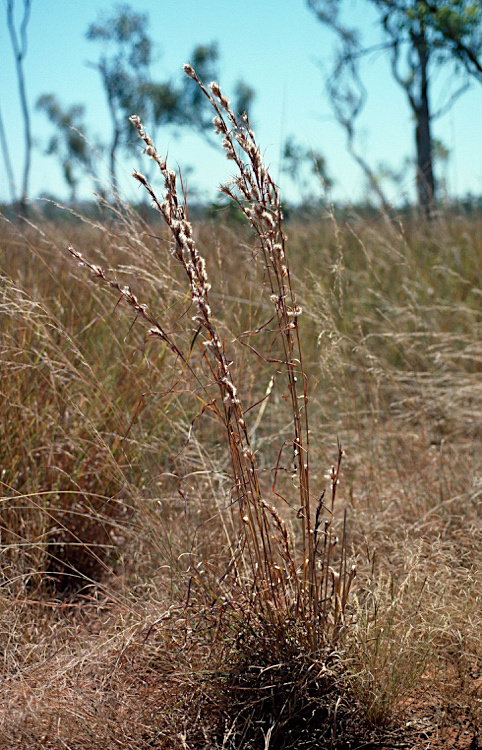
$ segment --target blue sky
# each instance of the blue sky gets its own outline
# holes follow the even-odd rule
[[[227,95],[241,77],[257,91],[252,114],[255,131],[266,159],[288,197],[297,198],[296,190],[279,171],[281,145],[287,136],[294,135],[298,141],[325,156],[329,174],[335,179],[334,198],[351,202],[364,196],[364,178],[346,150],[344,133],[335,122],[323,87],[323,66],[329,68],[334,39],[301,0],[131,0],[133,9],[149,13],[151,35],[159,54],[152,68],[152,78],[177,78],[196,44],[218,42],[220,53],[220,82]],[[86,64],[98,57],[98,45],[85,39],[86,27],[110,6],[98,0],[32,0],[32,14],[28,31],[29,48],[24,67],[36,146],[33,156],[31,196],[47,192],[66,198],[67,192],[55,160],[41,155],[51,131],[44,115],[33,110],[40,94],[53,92],[64,105],[83,103],[87,109],[86,122],[93,137],[109,139],[110,125],[99,74]],[[365,61],[363,73],[369,100],[360,121],[358,139],[365,157],[374,166],[383,161],[397,167],[405,157],[413,155],[413,125],[405,96],[392,79],[386,58],[380,53]],[[480,129],[482,110],[482,85],[474,83],[449,112],[435,123],[434,133],[451,151],[446,174],[450,195],[482,194],[482,157]],[[222,155],[195,135],[160,131],[157,141],[159,151],[169,154],[170,163],[194,168],[190,178],[192,186],[204,196],[214,196],[219,183],[230,177],[230,165]],[[5,14],[6,0],[2,0],[0,32],[0,104],[19,185],[23,155],[21,116],[16,85],[14,64],[6,27]],[[362,29],[367,41],[377,42],[376,18],[364,0],[346,0],[351,22]],[[122,159],[120,171],[121,185],[127,197],[135,196],[137,189],[129,175],[132,168],[146,169],[141,153]],[[451,81],[443,68],[434,75],[434,104],[440,101]],[[388,192],[394,202],[406,192],[413,195],[414,178],[410,172],[403,181]],[[9,198],[3,161],[0,165],[0,201]],[[90,188],[86,181],[81,193],[88,196]]]

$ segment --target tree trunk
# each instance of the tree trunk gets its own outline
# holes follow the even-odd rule
[[[355,148],[353,142],[353,138],[348,137],[348,150],[351,155],[358,164],[364,173],[371,188],[380,202],[380,209],[386,214],[390,212],[391,207],[388,201],[377,177],[373,170],[370,167],[368,163]]]
[[[427,74],[428,62],[428,50],[423,27],[419,33],[412,33],[412,40],[419,60],[420,88],[417,106],[415,110],[416,122],[415,140],[417,160],[417,173],[416,177],[418,201],[419,206],[426,217],[431,217],[435,195],[435,183],[433,171],[433,163],[430,104],[429,99],[429,83]]]
[[[25,155],[22,187],[22,191],[20,201],[22,212],[26,215],[27,209],[27,205],[29,194],[29,180],[31,161],[32,141],[29,111],[27,101],[22,61],[19,58],[17,63],[18,73],[19,89],[24,122]]]
[[[16,194],[15,181],[6,135],[3,123],[3,119],[0,110],[0,141],[8,180],[11,199],[11,204],[15,206],[16,200]]]
[[[99,67],[102,76],[107,98],[107,102],[112,124],[112,139],[109,152],[110,160],[110,174],[112,182],[113,193],[116,194],[118,189],[117,168],[116,157],[120,141],[121,131],[117,118],[114,101],[114,93],[110,85],[107,73],[103,62]]]
[[[32,141],[30,119],[26,93],[25,80],[23,68],[23,61],[27,51],[27,38],[26,34],[30,11],[31,0],[24,0],[24,13],[20,29],[20,42],[15,29],[14,16],[14,0],[8,0],[7,13],[7,21],[16,63],[17,79],[24,124],[25,154],[21,196],[20,201],[20,209],[25,216],[27,212],[29,178],[31,161]]]
[[[113,139],[111,143],[110,152],[110,168],[112,183],[114,194],[116,194],[118,189],[117,170],[116,157],[119,144],[120,140],[120,132],[116,123],[114,127]]]

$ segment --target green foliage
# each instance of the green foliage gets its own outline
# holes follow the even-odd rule
[[[482,50],[482,6],[472,0],[378,0],[367,1],[379,11],[379,22],[384,38],[383,46],[388,53],[393,77],[405,92],[415,121],[416,175],[419,205],[427,216],[431,215],[436,186],[433,174],[433,142],[431,127],[434,118],[448,109],[468,85],[464,78],[455,89],[445,86],[447,98],[437,112],[432,109],[430,96],[431,73],[435,65],[444,65],[458,76],[462,66],[466,72],[482,79],[482,66],[480,58]],[[373,190],[380,193],[377,176],[365,161],[363,155],[354,149],[354,123],[363,108],[366,98],[366,91],[359,72],[359,60],[379,47],[364,47],[359,31],[342,21],[343,0],[308,0],[308,4],[320,20],[335,32],[340,42],[331,75],[327,79],[327,91],[338,121],[346,130],[349,150],[364,171]]]
[[[211,118],[210,111],[205,104],[205,97],[197,86],[193,86],[190,80],[186,77],[183,81],[182,88],[182,101],[186,116],[193,126],[203,129],[209,126]],[[214,80],[218,78],[217,63],[219,55],[217,45],[214,43],[210,45],[198,45],[193,52],[191,63],[195,69],[199,71],[200,77],[204,80]]]
[[[191,79],[185,78],[178,92],[178,104],[177,121],[182,125],[187,126],[204,133],[212,129],[212,114],[209,108],[206,98],[197,86],[193,86]],[[219,57],[219,51],[216,42],[208,45],[198,45],[192,52],[190,62],[202,80],[218,80],[220,76],[218,67]],[[255,95],[253,89],[248,84],[241,80],[236,83],[235,90],[234,110],[238,113],[249,113]]]
[[[481,19],[482,11],[480,4],[469,0],[446,0],[435,2],[430,2],[415,0],[393,3],[386,0],[375,0],[376,4],[383,10],[391,11],[392,18],[396,19],[400,27],[410,30],[413,24],[422,24],[442,43],[451,38],[467,39],[476,31]]]
[[[394,2],[390,0],[373,0],[374,4],[378,7],[382,14],[381,19],[384,27],[398,44],[413,41],[414,35],[422,34],[432,55],[441,62],[457,58],[468,67],[470,66],[469,51],[478,56],[482,50],[481,24],[482,20],[482,6],[472,0],[438,0],[431,2],[424,0],[405,0]],[[461,52],[464,46],[467,53]]]
[[[133,139],[131,129],[128,125],[128,117],[134,112],[139,112],[144,115],[148,114],[150,87],[149,67],[152,61],[153,46],[148,33],[148,18],[146,14],[134,12],[127,4],[117,6],[111,16],[102,16],[99,22],[92,24],[86,34],[88,40],[98,42],[103,46],[98,62],[93,65],[99,71],[106,94],[113,130],[110,152],[111,158],[111,169],[115,182],[115,157],[119,148],[131,148]]]
[[[152,60],[152,44],[147,34],[148,18],[146,14],[134,12],[126,3],[117,6],[113,15],[109,17],[104,17],[99,23],[95,23],[90,26],[87,33],[87,39],[95,41],[100,41],[113,44],[115,48],[114,54],[109,60],[109,70],[117,68],[124,69],[126,65],[137,71],[145,70]]]
[[[45,151],[47,155],[56,156],[59,160],[65,180],[71,191],[71,199],[75,200],[77,187],[80,177],[80,173],[91,167],[91,156],[85,136],[86,129],[83,119],[85,109],[83,105],[76,104],[64,110],[54,94],[44,94],[39,97],[36,105],[39,110],[44,112],[56,130],[49,140]]]
[[[305,200],[312,197],[313,189],[313,183],[320,185],[322,184],[327,187],[331,187],[333,183],[332,178],[328,175],[325,156],[297,142],[294,136],[289,136],[285,143],[282,155],[282,171],[288,175],[291,180],[297,187],[299,191],[301,199]]]
[[[110,170],[116,185],[116,159],[119,151],[133,151],[137,146],[133,129],[128,118],[135,113],[148,123],[155,134],[157,128],[168,126],[189,127],[203,134],[211,127],[211,118],[205,98],[189,80],[185,79],[180,83],[170,80],[153,80],[150,71],[154,56],[154,45],[149,34],[149,20],[147,14],[135,12],[128,4],[116,5],[110,16],[103,14],[99,20],[91,25],[86,33],[87,39],[101,45],[101,51],[98,61],[92,65],[99,72],[106,95],[112,126],[112,136],[110,146]],[[219,78],[217,66],[219,55],[216,43],[197,45],[191,55],[191,61],[203,79],[211,80]],[[237,86],[237,111],[247,111],[254,97],[254,91],[242,81]]]
[[[180,94],[170,82],[159,82],[147,81],[142,87],[142,92],[149,103],[151,119],[154,125],[158,126],[172,123],[179,119],[179,114],[181,110],[180,99]],[[132,136],[131,128],[129,134]]]
[[[238,81],[235,87],[235,105],[234,107],[237,113],[241,114],[246,113],[249,117],[250,110],[255,96],[254,89],[243,81]]]

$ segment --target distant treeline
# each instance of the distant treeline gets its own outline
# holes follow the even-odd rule
[[[105,200],[101,201],[87,200],[75,202],[62,203],[53,198],[42,198],[30,203],[31,219],[36,220],[69,224],[81,223],[86,219],[103,222],[116,222],[116,211],[124,213],[126,206]],[[350,204],[334,203],[329,206],[324,200],[307,204],[283,203],[283,210],[286,221],[318,221],[328,218],[332,213],[339,220],[355,216],[367,219],[381,216],[380,208],[369,201]],[[195,220],[205,220],[221,224],[244,224],[243,214],[234,203],[221,202],[191,203],[190,214]],[[434,209],[435,215],[466,216],[471,218],[482,217],[482,196],[470,195],[438,205]],[[143,220],[150,224],[155,224],[161,221],[158,211],[146,202],[130,204],[129,211],[133,211]],[[408,204],[402,207],[388,208],[385,212],[388,218],[401,218],[419,215],[419,206]],[[0,204],[0,216],[13,222],[24,221],[20,205]]]

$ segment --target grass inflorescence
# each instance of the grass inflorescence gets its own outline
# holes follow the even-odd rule
[[[188,65],[185,70],[214,108],[214,127],[236,174],[223,189],[245,220],[245,227],[191,221],[183,179],[169,168],[137,117],[131,118],[149,156],[159,167],[161,191],[137,170],[133,174],[159,213],[159,224],[148,224],[126,205],[104,206],[112,218],[61,226],[40,222],[18,228],[4,220],[1,239],[2,295],[1,550],[2,554],[1,629],[5,685],[1,706],[5,747],[66,747],[253,748],[398,746],[407,743],[452,747],[475,741],[480,713],[480,484],[477,475],[480,405],[480,290],[480,220],[443,215],[430,224],[352,216],[340,222],[329,212],[305,224],[290,221],[288,243],[279,192],[266,167],[247,118],[235,116],[217,83],[206,88]]]

